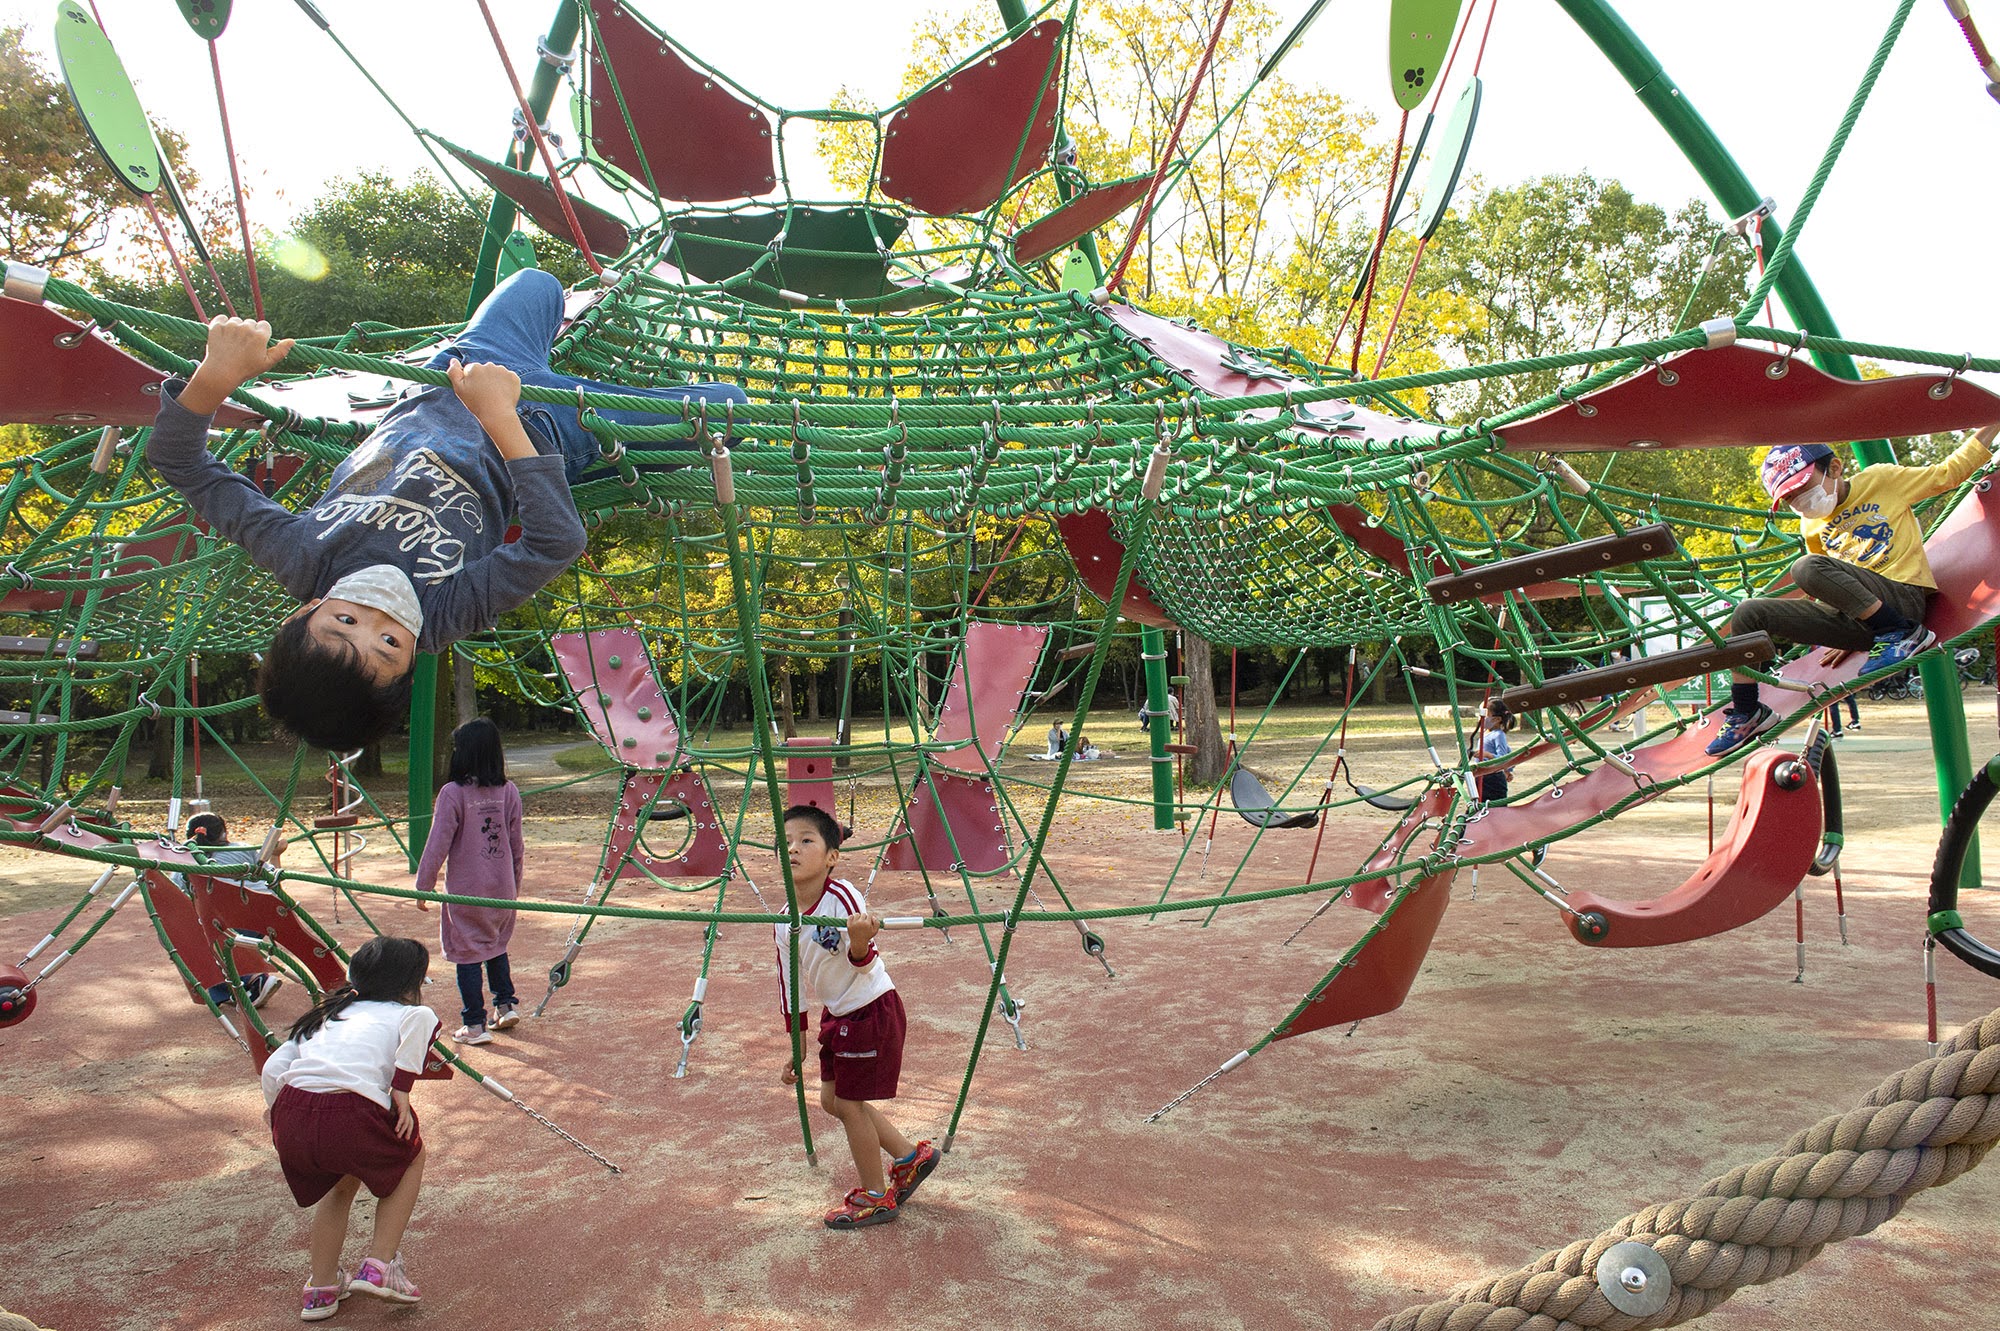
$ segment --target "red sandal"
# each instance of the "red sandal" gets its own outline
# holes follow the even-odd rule
[[[897,1200],[893,1194],[875,1196],[860,1188],[848,1192],[842,1205],[826,1213],[823,1224],[832,1229],[848,1229],[871,1226],[892,1221],[896,1218]]]

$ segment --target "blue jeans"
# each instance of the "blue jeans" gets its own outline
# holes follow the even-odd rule
[[[450,361],[498,363],[514,371],[525,385],[571,391],[575,388],[657,398],[672,402],[746,403],[748,396],[738,385],[721,383],[690,384],[668,389],[605,384],[554,371],[549,364],[550,351],[561,324],[565,298],[559,280],[543,270],[525,269],[512,275],[486,298],[456,341],[426,361],[426,368],[442,370]],[[523,402],[518,410],[532,435],[555,445],[565,460],[566,474],[571,483],[602,460],[597,438],[581,424],[576,407]],[[674,423],[685,418],[681,411],[606,410],[596,414],[620,425]]]
[[[479,1027],[487,1025],[487,1015],[482,988],[482,963],[456,963],[456,976],[462,1004],[461,1016],[463,1024],[469,1027]],[[495,1007],[509,1007],[517,1005],[517,998],[511,977],[510,958],[504,953],[483,963],[485,977],[490,981]]]

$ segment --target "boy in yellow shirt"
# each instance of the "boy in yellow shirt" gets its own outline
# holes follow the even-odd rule
[[[1782,445],[1768,450],[1760,476],[1769,495],[1801,516],[1801,538],[1810,552],[1791,565],[1790,579],[1809,599],[1754,598],[1741,603],[1730,617],[1731,635],[1762,630],[1792,643],[1868,652],[1864,675],[1900,667],[1938,641],[1922,623],[1937,582],[1924,552],[1922,528],[1911,508],[1915,502],[1956,488],[1989,462],[2000,424],[1984,427],[1945,460],[1927,467],[1876,465],[1845,480],[1841,458],[1826,444]],[[1772,725],[1773,710],[1760,702],[1758,683],[1736,674],[1722,730],[1705,748],[1711,756],[1730,752]]]

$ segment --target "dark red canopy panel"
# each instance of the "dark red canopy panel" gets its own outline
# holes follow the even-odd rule
[[[1682,353],[1613,385],[1494,433],[1509,447],[1522,450],[1603,451],[1630,449],[1765,446],[1786,443],[1834,443],[1958,430],[2000,421],[2000,397],[1965,380],[1926,374],[1856,382],[1827,375],[1799,356],[1738,345]]]
[[[1042,166],[1053,143],[1059,103],[1061,22],[1046,21],[1035,24],[1014,40],[954,72],[904,103],[886,122],[880,179],[883,192],[931,216],[979,212],[998,200],[1010,186]]]
[[[554,188],[543,178],[496,164],[448,143],[445,148],[489,183],[496,191],[513,201],[545,232],[566,242],[576,243]],[[611,258],[623,254],[629,242],[629,228],[615,216],[571,194],[567,195],[585,240],[596,254]]]
[[[1109,514],[1099,508],[1057,517],[1056,522],[1062,538],[1085,586],[1101,601],[1108,604],[1115,588],[1124,548],[1115,533]],[[1153,599],[1142,578],[1135,570],[1119,612],[1124,618],[1143,624],[1166,628],[1180,627]]]
[[[767,113],[719,85],[711,76],[694,68],[629,10],[609,0],[590,0],[598,38],[591,48],[586,94],[590,104],[589,133],[601,156],[641,184],[650,178],[663,199],[710,202],[762,196],[777,187],[773,127]]]
[[[0,422],[72,426],[80,429],[108,425],[134,427],[150,425],[158,411],[159,385],[168,376],[94,334],[84,334],[74,347],[59,346],[57,338],[77,335],[83,328],[45,305],[0,298],[0,381]],[[248,424],[259,418],[233,404],[225,404],[217,414],[217,424],[225,428]]]
[[[1078,195],[1053,212],[1020,231],[1013,239],[1015,261],[1024,265],[1035,263],[1100,227],[1144,196],[1150,183],[1150,174],[1095,186]]]

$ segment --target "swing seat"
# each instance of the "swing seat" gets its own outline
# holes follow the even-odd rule
[[[1287,814],[1277,809],[1270,793],[1253,773],[1239,765],[1231,779],[1231,799],[1237,813],[1254,826],[1265,828],[1309,828],[1318,824],[1318,811]]]
[[[1386,793],[1364,785],[1355,785],[1354,789],[1363,801],[1374,807],[1388,811],[1400,812],[1409,810],[1415,806],[1416,798]]]
[[[1567,917],[1573,935],[1584,944],[1603,947],[1638,947],[1668,945],[1711,936],[1746,925],[1776,908],[1810,872],[1821,843],[1821,797],[1812,770],[1792,753],[1764,750],[1745,762],[1742,791],[1724,836],[1698,872],[1680,886],[1658,898],[1637,902],[1616,901],[1584,891],[1571,891],[1566,903],[1578,913]]]

